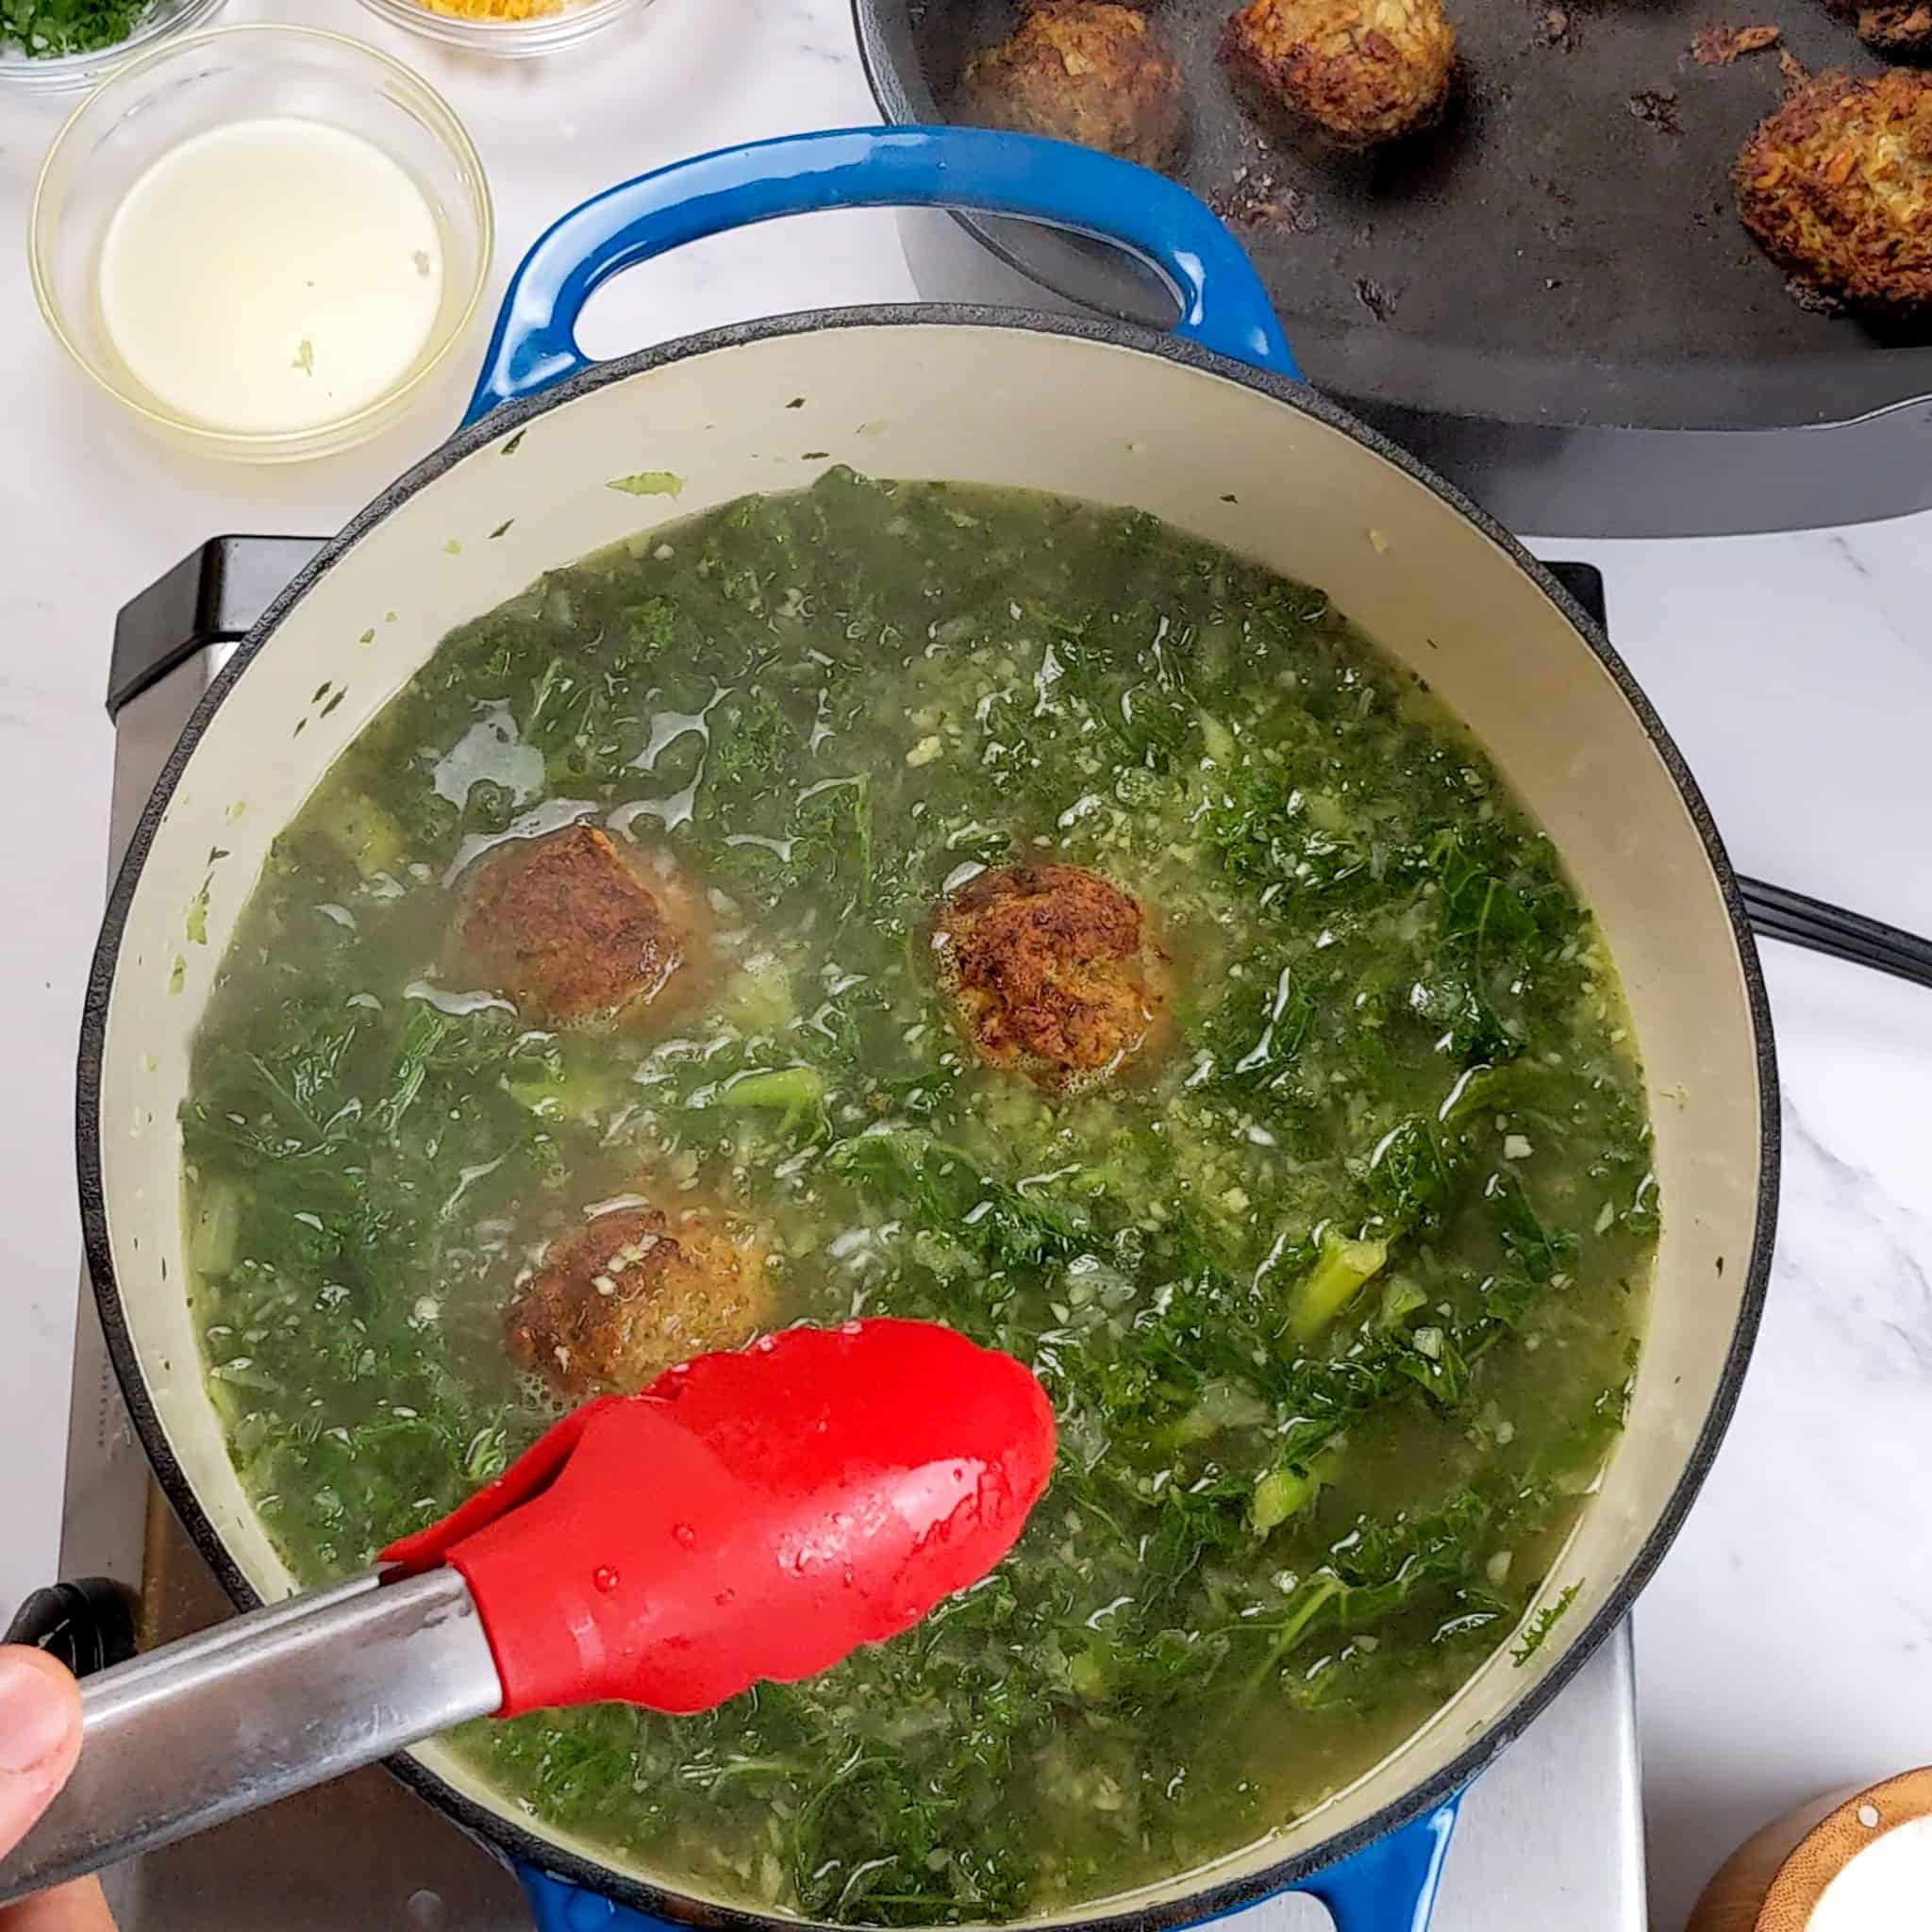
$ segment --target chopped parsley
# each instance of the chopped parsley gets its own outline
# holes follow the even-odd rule
[[[149,0],[0,0],[0,45],[17,46],[29,58],[53,58],[88,53],[118,45],[132,35],[150,10]]]

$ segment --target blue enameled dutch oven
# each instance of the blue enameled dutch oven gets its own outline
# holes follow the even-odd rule
[[[1358,1782],[1237,1855],[1046,1922],[1100,1929],[1183,1926],[1293,1887],[1319,1894],[1346,1932],[1422,1927],[1460,1790],[1549,1701],[1624,1613],[1683,1520],[1730,1414],[1760,1308],[1774,1212],[1776,1109],[1766,1004],[1734,876],[1683,760],[1606,638],[1507,535],[1404,454],[1305,386],[1241,249],[1185,190],[1093,152],[977,130],[908,128],[808,134],[703,158],[617,187],[563,218],[533,248],[513,280],[463,429],[359,515],[275,603],[216,682],[161,776],[114,890],[87,1003],[79,1143],[88,1253],[108,1336],[140,1432],[169,1496],[239,1605],[286,1594],[291,1582],[238,1482],[204,1379],[186,1293],[178,1118],[194,1031],[237,915],[275,835],[344,747],[455,625],[506,600],[552,566],[747,492],[796,489],[835,462],[882,476],[961,479],[1128,505],[1316,585],[1464,717],[1563,853],[1620,965],[1651,1093],[1663,1226],[1649,1333],[1622,1443],[1533,1610],[1568,1601],[1548,1642],[1500,1649],[1442,1712]],[[779,215],[855,206],[924,205],[1029,218],[1117,243],[1159,272],[1178,300],[1175,332],[1008,310],[933,306],[803,313],[744,324],[592,365],[573,336],[585,299],[607,277],[686,242]],[[396,1767],[423,1793],[519,1863],[543,1927],[791,1924],[677,1890],[544,1827],[433,1744]],[[678,498],[613,492],[606,480],[651,468],[686,479]],[[207,944],[181,943],[188,906],[204,907]]]

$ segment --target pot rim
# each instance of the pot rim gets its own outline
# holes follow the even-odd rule
[[[152,1401],[122,1307],[108,1227],[101,1152],[101,1078],[108,1012],[127,914],[161,818],[215,711],[301,597],[380,520],[464,458],[555,408],[657,368],[775,337],[831,328],[965,326],[1015,328],[1132,349],[1226,378],[1342,433],[1399,469],[1479,529],[1553,603],[1614,681],[1667,771],[1696,829],[1727,914],[1750,1013],[1760,1114],[1756,1221],[1736,1326],[1707,1412],[1667,1503],[1596,1614],[1568,1636],[1545,1672],[1441,1770],[1366,1818],[1255,1873],[1212,1883],[1160,1902],[1056,1916],[1050,1923],[1087,1932],[1149,1932],[1203,1922],[1276,1894],[1443,1804],[1468,1783],[1569,1684],[1624,1616],[1676,1537],[1712,1463],[1734,1411],[1768,1290],[1778,1194],[1779,1143],[1778,1085],[1768,995],[1737,877],[1701,791],[1662,722],[1604,632],[1547,570],[1489,515],[1392,442],[1305,384],[1228,358],[1170,335],[1121,322],[961,304],[909,304],[799,311],[700,332],[587,368],[557,385],[501,407],[458,431],[379,493],[289,582],[211,682],[173,749],[139,818],[109,893],[84,997],[76,1078],[76,1158],[85,1253],[106,1341],[135,1427],[161,1490],[238,1610],[257,1608],[262,1600],[232,1560],[171,1447]],[[388,1768],[461,1825],[516,1859],[655,1918],[733,1932],[791,1932],[820,1923],[692,1898],[565,1848],[471,1798],[415,1758],[398,1756]]]

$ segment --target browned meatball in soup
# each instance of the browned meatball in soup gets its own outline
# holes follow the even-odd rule
[[[773,1321],[776,1310],[761,1242],[750,1226],[696,1206],[671,1210],[637,1203],[612,1206],[552,1241],[510,1305],[507,1324],[508,1345],[519,1364],[541,1374],[556,1392],[574,1399],[603,1391],[630,1392],[645,1386],[664,1370],[692,1356],[742,1343]]]
[[[943,904],[931,941],[937,971],[951,996],[960,1029],[986,1061],[1021,1072],[1050,1091],[1093,1085],[1118,1070],[1143,1047],[1161,1011],[1158,963],[1139,901],[1095,872],[1066,864],[1029,864],[988,870],[965,884]]]
[[[703,974],[704,920],[696,895],[672,867],[651,872],[638,855],[596,825],[578,824],[541,839],[514,841],[492,852],[478,868],[461,934],[464,949],[529,1019],[538,1024],[565,1024],[615,1016],[632,1018],[685,1001]]]

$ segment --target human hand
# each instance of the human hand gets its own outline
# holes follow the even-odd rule
[[[21,1840],[71,1774],[81,1748],[81,1721],[78,1687],[58,1661],[36,1650],[22,1646],[0,1646],[0,1854],[9,1850]],[[98,1880],[89,1878],[32,1896],[0,1911],[0,1932],[115,1932]]]

